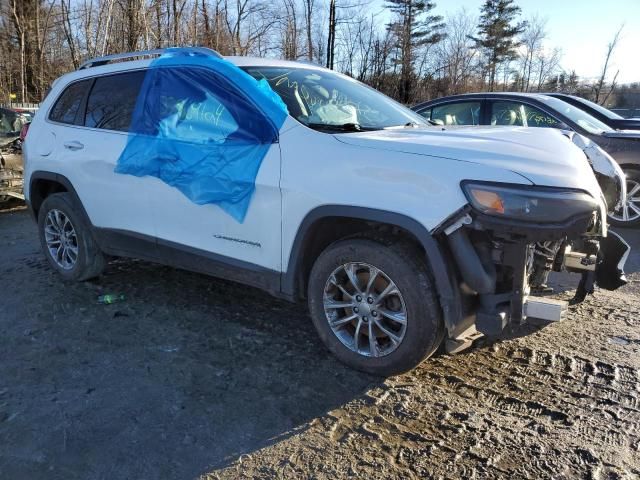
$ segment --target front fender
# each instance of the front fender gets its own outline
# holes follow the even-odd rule
[[[281,288],[284,295],[291,298],[296,296],[297,276],[303,261],[304,244],[310,240],[308,235],[314,224],[324,218],[338,217],[383,223],[401,228],[413,235],[426,251],[426,259],[434,279],[446,327],[451,333],[460,321],[462,316],[459,295],[450,267],[443,250],[437,241],[424,226],[414,219],[402,214],[370,208],[340,205],[324,205],[314,209],[306,215],[296,234],[289,257],[287,271],[282,273]]]

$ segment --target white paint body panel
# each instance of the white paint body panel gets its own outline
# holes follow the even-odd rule
[[[238,222],[215,204],[199,205],[192,202],[178,190],[153,177],[145,177],[145,181],[157,227],[157,237],[161,239],[255,264],[277,271],[281,271],[281,236],[280,221],[281,215],[280,172],[280,149],[278,144],[274,144],[269,150],[261,165],[255,184],[256,188],[243,223]]]
[[[179,192],[155,178],[114,174],[113,170],[127,139],[127,134],[55,124],[45,120],[54,101],[69,82],[84,77],[146,67],[151,61],[141,60],[97,67],[68,74],[58,81],[36,115],[26,141],[25,154],[26,194],[29,199],[28,180],[34,170],[43,170],[64,175],[72,182],[94,225],[139,233],[233,258],[278,271],[286,271],[293,243],[301,223],[310,211],[324,205],[359,206],[403,214],[416,220],[430,231],[467,203],[459,185],[463,179],[576,188],[585,190],[601,202],[601,191],[583,152],[556,130],[504,127],[470,128],[404,128],[373,132],[330,134],[313,131],[288,116],[280,131],[280,143],[273,145],[263,162],[256,181],[256,190],[244,223],[240,224],[215,205],[196,206]],[[317,68],[292,62],[230,58],[234,63],[245,65],[282,65]],[[67,141],[78,141],[86,145],[81,151],[70,151],[63,146]],[[250,244],[219,238],[227,236]]]
[[[516,173],[498,168],[454,160],[390,151],[384,148],[351,145],[347,138],[357,134],[332,135],[321,133],[298,124],[281,135],[282,164],[283,228],[283,264],[285,271],[297,230],[305,216],[315,208],[325,205],[339,205],[365,207],[402,214],[414,219],[431,230],[467,203],[459,185],[462,180],[470,178],[478,180],[531,184],[527,179]]]

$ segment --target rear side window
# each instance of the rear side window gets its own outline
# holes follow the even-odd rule
[[[480,101],[466,101],[462,102],[449,103],[432,107],[431,116],[431,120],[441,125],[480,125]]]
[[[49,118],[50,120],[62,123],[71,124],[75,123],[76,116],[79,110],[87,89],[89,87],[91,80],[85,80],[73,83],[66,88],[55,103],[50,113]]]
[[[131,72],[96,78],[95,82],[88,98],[84,125],[88,127],[121,131],[128,131],[139,91],[145,75],[144,71]]]

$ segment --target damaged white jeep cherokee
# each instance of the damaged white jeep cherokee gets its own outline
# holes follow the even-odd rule
[[[100,275],[107,256],[135,257],[201,272],[255,286],[292,301],[307,299],[311,317],[323,342],[344,363],[372,374],[391,375],[410,369],[435,352],[445,339],[449,351],[461,350],[481,334],[496,335],[530,317],[557,318],[563,306],[531,295],[544,287],[549,271],[567,269],[583,273],[574,301],[581,301],[596,285],[611,290],[625,284],[623,266],[629,249],[625,242],[607,230],[606,213],[623,195],[624,178],[616,164],[595,147],[555,130],[502,127],[446,129],[425,124],[421,117],[376,91],[338,73],[308,64],[252,58],[226,58],[206,49],[188,48],[124,54],[94,59],[56,81],[32,123],[25,145],[25,195],[38,224],[42,247],[51,266],[67,280],[84,280]],[[272,87],[287,107],[279,123],[272,121],[266,99],[245,85],[250,76]],[[128,158],[138,170],[123,169],[124,152],[135,147]],[[131,146],[138,138],[152,138],[154,147]],[[220,69],[206,67],[208,58],[223,63]],[[193,182],[211,194],[204,202]],[[252,138],[257,128],[268,132],[268,137]],[[150,71],[173,77],[174,85]],[[168,56],[174,59],[165,65],[156,61]],[[190,161],[206,149],[207,158]],[[160,166],[158,172],[147,166],[148,160]]]

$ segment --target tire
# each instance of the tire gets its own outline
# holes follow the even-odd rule
[[[43,251],[50,265],[67,281],[84,281],[98,276],[103,271],[105,264],[105,258],[91,234],[90,228],[74,202],[73,197],[67,192],[52,194],[46,198],[39,209],[38,218],[38,227],[40,240]],[[75,233],[75,237],[69,236],[65,241],[69,251],[74,250],[78,253],[55,258],[47,242],[48,237],[52,245],[60,245],[60,242],[54,242],[61,237],[47,232],[59,231],[58,224],[64,224],[65,235],[69,235],[71,230]],[[61,219],[66,218],[68,222],[62,220],[55,224],[55,218]],[[60,263],[67,263],[66,267]]]
[[[444,326],[435,290],[425,263],[424,254],[416,247],[404,241],[396,242],[392,239],[370,239],[354,238],[336,242],[321,253],[311,270],[308,289],[308,300],[311,317],[321,339],[330,351],[341,361],[352,368],[375,375],[390,376],[412,369],[437,350],[444,337]],[[378,269],[371,292],[371,297],[375,299],[370,306],[367,302],[366,287],[372,272],[371,267]],[[378,305],[378,300],[391,283],[396,285],[399,295],[389,294]],[[359,289],[364,295],[359,303],[355,288],[349,278],[347,268],[354,274]],[[349,340],[350,334],[354,339],[358,323],[361,325],[357,352],[354,341]],[[330,325],[331,321],[339,323],[344,322],[355,314],[355,319],[334,328]],[[380,329],[380,324],[387,332],[391,331],[398,342],[394,342]],[[400,319],[404,316],[405,324],[394,322],[387,314]],[[373,347],[369,341],[371,330],[375,339]],[[347,308],[334,308],[343,303],[351,303]],[[325,311],[325,299],[330,307]],[[339,282],[344,290],[336,287]]]
[[[627,210],[632,218],[628,220],[624,220],[623,211],[618,209],[615,213],[615,217],[610,214],[608,216],[609,224],[619,227],[636,227],[640,226],[640,213],[634,211],[633,208],[639,209],[640,207],[640,200],[633,201],[632,199],[640,199],[640,191],[636,191],[632,196],[628,195],[627,208]],[[629,167],[623,167],[623,170],[627,177],[627,190],[628,194],[635,188],[640,187],[640,169]],[[629,207],[630,203],[633,207]]]

